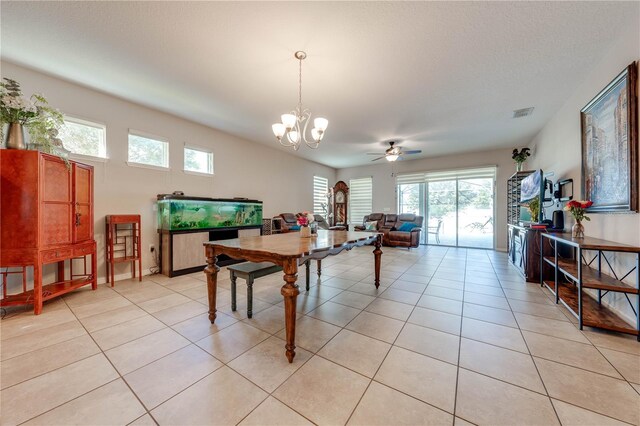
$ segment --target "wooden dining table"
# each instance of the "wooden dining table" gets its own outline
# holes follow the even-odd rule
[[[223,255],[252,262],[271,262],[283,268],[285,282],[280,292],[284,298],[286,337],[285,354],[289,362],[293,362],[295,355],[295,334],[297,297],[300,292],[297,283],[298,266],[312,260],[317,260],[319,273],[321,266],[320,261],[330,255],[335,255],[358,246],[374,245],[374,284],[377,289],[380,283],[381,251],[382,234],[373,232],[331,231],[318,230],[317,235],[308,238],[302,237],[299,232],[211,241],[204,243],[207,265],[204,271],[207,277],[207,283],[209,307],[209,320],[214,324],[216,316],[217,275],[221,268],[217,265],[217,257]]]

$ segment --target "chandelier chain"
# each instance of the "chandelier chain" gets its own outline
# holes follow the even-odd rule
[[[302,110],[302,59],[299,59],[299,104],[299,109]]]

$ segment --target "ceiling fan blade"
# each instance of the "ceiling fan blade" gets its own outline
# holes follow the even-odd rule
[[[403,151],[403,154],[418,154],[422,152],[422,150],[410,150],[406,151]]]
[[[385,155],[385,153],[367,153],[367,155]]]
[[[385,155],[382,156],[375,159],[371,160],[372,162],[375,161],[382,159],[386,157]]]

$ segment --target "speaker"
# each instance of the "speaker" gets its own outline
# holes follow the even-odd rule
[[[553,222],[552,220],[553,225],[552,228],[556,230],[563,230],[564,228],[564,212],[561,210],[556,210],[554,211],[553,212]]]

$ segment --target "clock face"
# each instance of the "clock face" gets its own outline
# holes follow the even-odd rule
[[[344,193],[340,191],[341,192],[337,192],[335,196],[336,203],[344,203],[345,201],[345,195]]]

